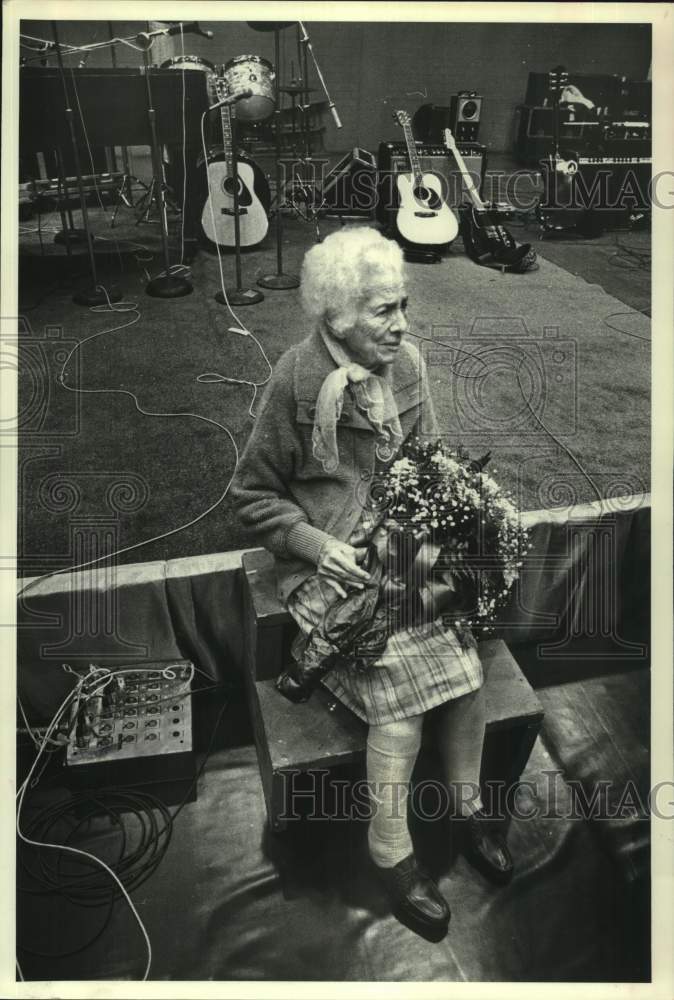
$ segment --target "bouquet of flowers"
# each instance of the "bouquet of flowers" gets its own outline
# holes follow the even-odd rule
[[[464,449],[449,450],[439,441],[425,443],[413,438],[405,444],[402,455],[376,483],[371,493],[379,509],[380,523],[371,540],[366,563],[373,585],[352,593],[326,613],[325,621],[311,632],[300,663],[277,679],[277,688],[292,701],[305,701],[320,677],[346,658],[356,669],[364,670],[382,653],[389,635],[399,629],[429,624],[439,618],[456,633],[463,646],[475,645],[475,635],[488,633],[518,574],[524,554],[531,546],[510,494],[483,472],[491,454],[473,461]]]
[[[448,620],[462,638],[467,639],[472,632],[488,633],[501,607],[506,603],[509,591],[518,574],[524,555],[531,545],[509,491],[503,489],[483,471],[490,458],[490,452],[477,460],[472,460],[465,449],[449,450],[439,441],[427,443],[412,438],[404,448],[402,457],[392,464],[380,486],[380,501],[385,505],[391,529],[420,540],[416,561],[431,569],[416,588],[422,597],[425,588],[427,605],[437,613],[454,608],[459,613]]]

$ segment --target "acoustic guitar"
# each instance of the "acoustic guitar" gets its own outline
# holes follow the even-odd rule
[[[461,233],[467,255],[476,263],[499,268],[510,271],[522,271],[532,269],[536,261],[536,254],[529,243],[519,245],[505,227],[500,224],[489,211],[480,196],[472,176],[468,170],[450,129],[444,129],[445,146],[453,155],[461,174],[463,182],[472,204],[460,207]]]
[[[210,154],[207,163],[207,178],[209,194],[201,214],[201,226],[206,240],[223,248],[235,247],[233,152],[231,111],[229,105],[223,105],[220,109],[223,144],[222,149]],[[241,247],[246,248],[258,245],[266,237],[269,227],[270,189],[262,170],[248,158],[240,155],[237,160],[239,218]],[[216,87],[218,101],[228,96],[225,81],[217,80]]]
[[[457,219],[443,199],[442,180],[437,174],[423,173],[411,128],[411,121],[408,113],[403,110],[394,112],[394,117],[403,130],[411,170],[410,174],[399,174],[396,178],[397,192],[399,200],[394,220],[394,228],[403,242],[420,246],[441,246],[451,243],[456,237],[459,231]]]

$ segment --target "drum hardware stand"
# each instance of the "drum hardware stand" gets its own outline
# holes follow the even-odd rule
[[[128,158],[124,156],[127,148],[123,147],[123,162],[124,172],[117,193],[117,198],[111,221],[111,227],[114,227],[117,215],[122,202],[129,209],[136,209],[148,191],[149,186],[129,171]],[[144,192],[138,202],[134,203],[133,198],[133,182],[143,186]]]
[[[303,175],[307,167],[313,166],[313,160],[309,158],[301,158],[299,163],[302,173],[298,170],[292,178],[289,204],[299,218],[305,222],[314,224],[317,242],[322,242],[319,224],[319,213],[325,201],[317,205],[318,189],[314,178],[310,181]]]
[[[171,274],[171,269],[168,238],[168,226],[165,185],[163,177],[160,148],[156,126],[156,114],[153,103],[150,79],[150,66],[148,52],[153,42],[152,34],[142,33],[136,37],[136,41],[142,48],[144,74],[146,85],[147,108],[151,137],[151,151],[153,167],[153,194],[158,204],[160,226],[165,269],[164,273],[150,280],[145,289],[146,293],[154,297],[167,298],[181,297],[190,294],[193,290],[192,284],[184,277]]]
[[[301,114],[301,130],[303,138],[304,154],[299,161],[304,176],[306,166],[311,164],[311,142],[309,124],[309,113],[310,105],[308,96],[311,91],[308,87],[308,55],[310,55],[322,89],[337,129],[342,129],[342,123],[330,95],[311,43],[305,24],[298,20],[298,45],[300,60],[302,89],[299,94],[298,108]],[[318,214],[322,205],[317,205],[317,191],[315,181],[309,182],[306,177],[297,173],[292,181],[290,202],[291,206],[303,220],[314,224],[317,242],[321,242]],[[305,212],[301,209],[295,195],[298,190],[306,207]]]
[[[164,200],[167,207],[177,216],[181,216],[181,210],[174,200],[168,195],[166,183],[162,167],[162,176],[159,183],[154,175],[148,185],[143,184],[145,190],[136,204],[132,206],[137,212],[136,225],[143,223],[150,223],[159,222],[160,218],[154,219],[150,218],[153,202],[158,200],[158,188],[162,184],[164,192]]]
[[[84,229],[76,228],[69,202],[69,194],[67,185],[66,174],[60,148],[56,148],[56,154],[58,187],[57,196],[62,226],[61,230],[54,235],[54,244],[65,245],[68,256],[71,256],[71,244],[78,244],[86,241],[86,233]]]
[[[98,284],[98,279],[93,244],[83,183],[81,166],[73,117],[73,111],[70,104],[63,63],[61,48],[58,38],[57,22],[52,20],[52,28],[59,71],[63,88],[65,104],[65,113],[70,133],[79,193],[82,216],[87,245],[92,285],[73,294],[73,301],[77,304],[91,306],[120,301],[122,297],[121,292],[116,288],[111,286],[105,290]],[[61,162],[60,169],[64,168]]]
[[[275,109],[274,113],[275,125],[275,145],[276,161],[275,165],[276,177],[276,198],[277,202],[275,224],[276,235],[277,269],[275,274],[266,275],[260,278],[257,283],[260,287],[279,290],[299,287],[299,280],[295,275],[283,273],[282,246],[282,231],[283,227],[282,216],[282,177],[280,124],[281,110],[280,81],[280,29],[277,22],[274,29],[276,82],[275,83]]]
[[[147,193],[148,185],[131,173],[127,146],[121,146],[121,154],[123,169],[123,175],[117,197],[116,203],[111,221],[111,227],[114,227],[119,208],[122,202],[130,209],[134,209],[133,192],[133,182],[140,184]],[[112,67],[117,68],[116,48],[115,44],[111,44],[110,51]],[[115,39],[111,22],[107,21],[108,32],[111,43]],[[113,158],[117,159],[113,146]]]
[[[234,216],[235,253],[236,288],[230,290],[226,290],[226,297],[221,289],[213,296],[218,303],[240,306],[256,304],[264,299],[263,294],[255,289],[242,287],[241,253],[240,230],[238,158],[237,146],[238,138],[236,134],[237,129],[235,116],[233,114],[231,119],[232,129],[232,169]]]

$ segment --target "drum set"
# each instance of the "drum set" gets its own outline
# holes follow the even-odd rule
[[[280,84],[273,63],[257,54],[243,54],[230,59],[220,67],[199,56],[183,54],[165,60],[159,68],[198,72],[205,74],[209,105],[214,110],[224,89],[229,95],[244,94],[232,107],[232,125],[256,125],[274,117],[275,158],[276,162],[275,220],[277,255],[277,273],[261,277],[257,282],[262,288],[283,289],[296,287],[300,283],[296,277],[283,272],[282,253],[282,210],[289,208],[306,221],[317,220],[317,197],[315,181],[307,182],[304,176],[306,166],[311,170],[308,122],[308,54],[311,57],[337,127],[341,129],[341,122],[328,92],[305,26],[296,21],[303,60],[300,64],[302,80],[286,86]],[[235,198],[233,208],[235,239],[237,285],[225,297],[227,301],[242,305],[253,304],[264,297],[257,290],[241,288],[241,242],[239,198],[244,194],[237,171],[237,159],[261,175],[259,168],[239,151],[235,140],[230,150],[235,182],[229,185]],[[302,155],[296,159],[290,186],[283,176],[281,137],[281,93],[290,95],[293,107],[293,132],[295,105],[297,100],[301,116]],[[207,164],[227,150],[224,140],[220,143],[218,116],[211,116],[209,123]],[[250,22],[249,26],[258,31],[274,32],[276,68],[280,63],[280,30],[296,22]],[[298,191],[305,209],[304,213],[297,204]],[[215,242],[219,254],[222,245]],[[223,297],[219,292],[215,297],[222,301]],[[259,191],[263,205],[264,194]]]
[[[276,101],[274,83],[276,76],[272,64],[265,58],[250,53],[232,58],[218,71],[213,63],[199,56],[191,55],[182,55],[169,58],[162,63],[160,68],[203,72],[206,77],[209,102],[214,105],[217,101],[216,83],[219,79],[223,79],[230,94],[250,90],[253,95],[236,102],[236,116],[240,121],[257,122],[268,119],[274,111]]]

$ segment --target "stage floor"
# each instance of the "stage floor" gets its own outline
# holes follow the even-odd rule
[[[20,575],[33,575],[76,562],[72,549],[72,518],[110,518],[114,548],[133,547],[120,561],[154,560],[239,548],[248,544],[224,495],[236,461],[229,430],[241,449],[251,429],[252,383],[263,383],[269,372],[262,348],[273,366],[284,350],[307,334],[297,291],[266,291],[263,303],[237,308],[238,318],[260,342],[230,330],[239,324],[213,297],[221,284],[217,257],[203,249],[190,264],[195,293],[177,300],[154,299],[143,293],[147,275],[161,272],[156,225],[136,224],[131,211],[123,208],[119,227],[110,228],[111,209],[92,211],[101,283],[116,283],[137,310],[99,314],[71,302],[73,284],[64,267],[63,252],[41,256],[35,232],[22,235],[19,382],[23,432],[20,459]],[[426,357],[441,427],[449,440],[479,452],[491,448],[493,474],[515,492],[523,509],[537,509],[648,491],[650,442],[650,330],[643,254],[640,265],[614,245],[617,239],[648,251],[647,234],[609,234],[594,242],[538,243],[540,270],[512,276],[474,265],[457,240],[440,264],[408,264],[411,335]],[[296,218],[284,221],[285,270],[298,274],[303,254],[315,241],[314,227]],[[260,248],[243,255],[244,285],[276,269],[275,245],[271,232]],[[624,264],[626,294],[621,302],[598,283],[602,275],[620,275]],[[41,218],[43,245],[52,240],[58,217]],[[234,261],[230,254],[222,259],[225,282],[233,285]],[[337,219],[319,222],[322,236],[341,226]],[[65,385],[88,393],[67,392],[57,380],[67,356]],[[537,237],[531,225],[515,231],[520,239]],[[174,221],[172,239],[180,258],[180,229]],[[85,275],[87,261],[79,256],[75,266]],[[551,261],[551,256],[566,258],[564,268]],[[169,538],[146,543],[170,530]]]
[[[367,860],[366,821],[299,822],[282,836],[269,834],[255,751],[245,730],[246,709],[240,696],[234,697],[224,717],[218,750],[208,761],[198,786],[198,798],[177,817],[169,850],[157,871],[134,895],[154,948],[150,979],[167,980],[522,982],[645,981],[649,979],[649,863],[648,818],[625,811],[611,818],[583,819],[578,806],[581,787],[588,802],[598,781],[615,781],[610,798],[614,808],[628,778],[645,803],[648,789],[648,728],[649,672],[645,669],[621,673],[617,663],[612,674],[541,689],[547,717],[523,775],[518,817],[510,821],[509,842],[517,866],[514,881],[505,888],[495,888],[457,855],[448,818],[412,823],[415,846],[436,875],[453,911],[448,937],[437,943],[425,940],[397,922]],[[19,956],[26,980],[137,980],[147,961],[143,939],[127,907],[119,901],[99,939],[79,954],[45,959],[33,952],[59,953],[78,948],[104,926],[107,906],[85,910],[59,898],[20,895],[18,917]],[[108,821],[99,821],[78,837],[77,845],[113,857],[120,837]],[[31,801],[39,808],[63,796],[46,776]],[[208,741],[220,696],[211,697],[210,724],[199,714],[202,746]],[[422,754],[414,777],[425,781],[432,765]],[[135,826],[128,824],[132,850]],[[22,872],[20,884],[32,885]],[[608,735],[619,731],[619,744]]]

